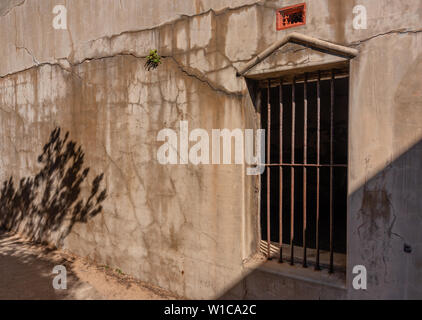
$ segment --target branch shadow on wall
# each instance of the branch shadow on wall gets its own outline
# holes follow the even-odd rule
[[[76,223],[81,222],[86,222],[102,211],[102,203],[107,197],[106,189],[102,188],[103,172],[93,179],[88,197],[84,199],[81,193],[81,189],[87,178],[90,168],[84,167],[84,153],[81,147],[69,139],[69,131],[61,138],[61,128],[56,128],[51,132],[49,140],[45,145],[42,152],[38,157],[38,161],[42,166],[39,172],[33,177],[22,178],[17,186],[12,177],[3,182],[0,193],[0,227],[8,231],[20,232],[36,242],[53,244],[57,246],[61,245]]]

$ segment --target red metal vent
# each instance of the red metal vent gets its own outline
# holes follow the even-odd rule
[[[276,22],[277,30],[281,30],[302,25],[306,24],[306,3],[299,4],[283,8],[277,10],[277,20]]]

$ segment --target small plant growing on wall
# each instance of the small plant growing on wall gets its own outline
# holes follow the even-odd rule
[[[149,54],[146,59],[147,59],[146,63],[145,64],[145,68],[149,71],[157,68],[160,63],[161,65],[161,58],[158,54],[156,49],[152,49],[154,50],[150,50]]]

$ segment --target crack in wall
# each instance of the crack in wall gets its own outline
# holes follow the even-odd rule
[[[39,65],[40,64],[39,62],[31,52],[30,50],[25,47],[17,46],[16,45],[16,49],[20,50],[24,50],[27,54],[31,56],[34,63],[35,63],[35,67]]]
[[[132,192],[130,186],[126,184],[129,181],[123,171],[116,162],[111,156],[107,150],[107,147],[102,142],[103,150],[104,148],[104,153],[109,160],[115,167],[119,172],[122,177],[122,181],[126,182],[125,183],[125,187],[127,190],[127,195],[133,211],[133,215],[139,226],[140,222],[136,214],[136,206],[132,196]]]
[[[370,37],[360,40],[350,43],[350,46],[358,46],[364,43],[379,37],[385,36],[393,34],[416,34],[422,32],[422,29],[410,30],[412,29],[405,29],[401,30],[391,30],[383,33],[379,33]]]
[[[59,66],[62,70],[70,73],[82,80],[81,76],[73,71],[73,68],[82,64],[87,61],[97,60],[122,56],[131,56],[144,59],[145,55],[138,55],[132,52],[128,52],[124,50],[110,55],[102,55],[94,57],[86,57],[77,62],[73,59],[75,52],[73,40],[69,29],[68,32],[72,50],[68,57],[57,58],[55,62],[40,62],[30,50],[22,45],[15,48],[24,50],[32,59],[34,65],[20,70],[0,75],[0,79],[32,69],[46,65],[55,66]],[[269,8],[266,4],[266,0],[256,2],[235,7],[227,7],[220,10],[215,10],[212,8],[197,14],[189,15],[181,14],[179,18],[174,19],[152,27],[145,28],[134,30],[128,30],[115,34],[105,36],[90,40],[87,43],[93,44],[95,41],[106,40],[110,42],[114,39],[124,35],[140,33],[147,31],[154,31],[168,25],[173,26],[178,22],[184,20],[189,20],[198,17],[205,16],[211,13],[214,18],[232,12],[237,12],[241,10],[259,6]],[[164,58],[171,58],[177,65],[184,74],[208,85],[213,90],[229,96],[242,97],[245,93],[227,90],[221,85],[209,79],[208,74],[213,73],[232,67],[235,74],[237,69],[233,64],[245,61],[239,60],[232,61],[223,53],[218,50],[217,51],[228,61],[229,65],[209,71],[203,72],[188,65],[184,65],[174,56],[188,53],[192,50],[186,50],[181,53],[162,56]],[[368,38],[351,43],[350,46],[358,46],[363,43],[378,37],[391,34],[420,33],[422,29],[418,30],[394,30],[372,36]],[[24,0],[20,5],[26,1]]]
[[[8,8],[5,6],[11,4],[10,3],[6,4],[7,5],[3,4],[5,7],[2,9],[0,8],[0,17],[3,17],[7,15],[14,9],[18,7],[23,5],[26,1],[27,0],[21,0],[20,4],[19,2],[15,4]],[[5,11],[4,13],[1,13],[2,10],[6,10]]]
[[[93,42],[99,40],[111,40],[115,38],[123,35],[143,32],[148,31],[154,31],[160,28],[171,25],[172,26],[178,22],[184,20],[188,20],[193,18],[198,17],[204,16],[210,13],[215,17],[226,14],[228,12],[233,11],[237,11],[257,6],[261,6],[265,7],[265,3],[267,0],[261,0],[251,4],[247,4],[236,7],[227,7],[220,10],[215,10],[212,8],[197,14],[190,15],[184,14],[180,14],[180,17],[169,21],[164,22],[160,24],[150,27],[133,30],[126,30],[119,33],[104,36],[94,39],[87,41],[88,43]]]
[[[17,47],[15,48],[24,50],[27,54],[31,56],[33,60],[36,65],[27,68],[16,72],[10,73],[4,75],[0,75],[0,79],[1,79],[27,71],[47,65],[52,67],[56,66],[65,72],[70,73],[76,76],[81,80],[84,80],[79,74],[73,71],[74,68],[87,62],[108,59],[117,57],[122,56],[129,56],[133,57],[137,59],[146,59],[148,56],[140,56],[130,52],[113,54],[113,55],[85,58],[77,63],[73,63],[68,60],[68,58],[62,58],[57,61],[59,62],[39,62],[33,54],[25,47]],[[173,56],[162,56],[163,59],[169,58],[173,60],[176,64],[180,71],[186,75],[206,84],[213,90],[229,96],[233,96],[238,98],[243,97],[243,93],[237,93],[231,92],[218,85],[212,83],[206,76],[199,72],[189,71],[187,68],[194,69],[183,65]],[[65,61],[68,65],[66,67],[62,61]],[[226,68],[231,66],[227,66]]]
[[[146,58],[146,54],[141,56],[133,53],[123,51],[110,55],[105,55],[94,57],[86,57],[76,63],[73,59],[75,52],[74,45],[70,30],[68,31],[72,49],[68,57],[56,58],[54,62],[48,61],[40,62],[30,50],[23,46],[14,46],[18,49],[22,49],[31,57],[34,64],[30,67],[0,75],[0,79],[29,70],[33,68],[41,67],[46,65],[55,66],[59,66],[62,70],[70,73],[82,79],[78,74],[72,71],[73,68],[82,64],[87,61],[97,60],[121,56],[132,56],[136,58]],[[208,73],[220,71],[232,67],[235,75],[237,70],[233,63],[244,62],[246,60],[238,60],[232,61],[223,53],[217,50],[228,62],[229,64],[223,68],[213,70],[206,72],[202,72],[189,66],[185,66],[173,56],[189,53],[192,50],[186,50],[182,53],[177,53],[170,55],[163,55],[162,58],[171,58],[178,66],[181,71],[188,76],[194,78],[199,81],[207,84],[213,90],[231,96],[240,97],[244,95],[240,92],[232,92],[226,89],[222,86],[210,80],[207,76]],[[115,38],[123,35],[135,33],[141,33],[145,31],[152,31],[167,25],[173,25],[182,20],[186,20],[211,13],[214,17],[226,14],[227,12],[240,10],[258,5],[262,5],[261,0],[255,3],[243,5],[235,8],[226,8],[217,11],[212,8],[206,11],[193,15],[181,15],[180,18],[152,27],[135,30],[124,31],[118,34],[109,36],[105,36],[88,41],[88,43],[93,43],[100,40],[107,40],[110,42]],[[63,61],[65,61],[67,66],[64,65]]]
[[[196,17],[204,16],[210,13],[215,17],[220,16],[233,11],[238,11],[256,6],[265,6],[266,0],[261,0],[251,4],[247,4],[236,7],[227,7],[220,10],[215,10],[212,8],[197,14],[189,15],[181,14],[179,18],[151,27],[134,30],[129,30],[123,31],[117,34],[108,35],[90,40],[86,43],[93,43],[100,40],[106,40],[110,41],[123,35],[141,33],[147,31],[153,31],[168,25],[174,26],[177,22],[184,20],[189,20]],[[172,56],[167,55],[162,58],[170,57],[175,61],[183,73],[200,81],[208,84],[214,91],[218,91],[224,94],[229,95],[242,96],[242,93],[233,93],[225,89],[221,86],[217,84],[214,84],[207,78],[205,73],[199,72],[188,71],[187,68],[194,69],[188,66],[184,66]],[[74,45],[70,30],[68,31],[72,49],[68,57],[56,58],[55,61],[65,60],[72,67],[79,65],[86,61],[98,60],[101,59],[115,57],[121,55],[130,55],[136,58],[146,58],[146,56],[139,56],[135,54],[122,51],[122,52],[111,55],[105,55],[97,57],[87,57],[81,60],[77,63],[71,61],[74,55]],[[16,48],[25,50],[31,57],[35,65],[19,70],[0,75],[0,79],[29,70],[36,67],[40,67],[45,65],[58,66],[65,71],[70,72],[69,68],[64,67],[61,63],[53,62],[41,62],[32,54],[30,50],[23,46],[16,46]],[[237,69],[232,64],[244,61],[242,60],[231,61],[225,54],[221,53],[229,62],[229,63],[235,70]],[[185,55],[187,52],[183,52]]]
[[[238,98],[243,97],[243,93],[237,93],[231,92],[218,85],[213,84],[203,75],[199,73],[195,74],[197,73],[188,70],[189,67],[184,66],[176,59],[172,56],[168,56],[168,58],[171,58],[176,64],[180,71],[188,76],[193,78],[201,82],[205,83],[214,91],[216,91],[225,94],[225,95],[234,96]]]

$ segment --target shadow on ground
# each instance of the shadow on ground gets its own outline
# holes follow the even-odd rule
[[[41,245],[37,245],[18,235],[0,230],[0,299],[59,300],[92,300],[114,299],[123,300],[157,300],[182,298],[160,288],[147,284],[108,266],[100,266],[91,261],[79,257],[68,252],[57,250]],[[67,287],[63,289],[53,289],[53,281],[55,277],[60,276],[58,283],[63,284],[65,273]],[[66,272],[60,271],[60,275],[53,273],[53,268],[59,265],[66,267]]]
[[[71,261],[66,261],[61,258],[51,259],[52,250],[44,247],[35,247],[28,244],[18,237],[5,233],[0,233],[0,300],[7,299],[47,299],[51,300],[66,299],[83,298],[85,293],[95,297],[95,291],[86,284],[82,282],[71,272],[67,272],[67,290],[55,290],[52,285],[55,274],[52,271],[55,265],[64,265],[68,271],[70,269]]]

